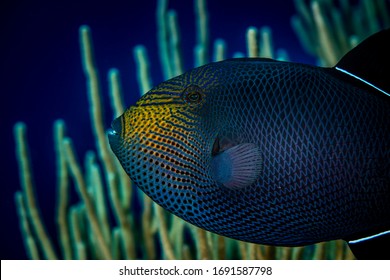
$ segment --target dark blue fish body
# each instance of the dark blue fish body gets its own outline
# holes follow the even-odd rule
[[[390,103],[371,92],[359,89],[334,77],[327,70],[298,64],[250,60],[233,60],[209,66],[217,73],[221,82],[212,101],[213,107],[204,115],[212,121],[206,130],[215,131],[219,139],[228,136],[234,144],[253,143],[260,149],[262,164],[260,174],[253,185],[237,189],[219,187],[209,192],[203,192],[204,204],[212,204],[202,213],[206,218],[198,225],[206,225],[207,229],[235,238],[256,243],[283,245],[300,245],[349,236],[361,230],[369,230],[373,225],[390,227],[390,171],[389,167]],[[208,219],[217,214],[218,220]],[[230,93],[233,87],[235,96]]]
[[[232,59],[203,66],[160,84],[142,97],[138,103],[113,122],[113,130],[109,135],[111,147],[134,183],[161,206],[189,222],[205,229],[222,235],[249,242],[274,245],[297,246],[335,239],[352,240],[390,230],[390,110],[389,81],[384,83],[382,69],[373,70],[377,75],[369,76],[370,82],[364,79],[364,73],[352,70],[365,67],[351,62],[351,58],[384,37],[389,38],[389,30],[370,39],[340,61],[336,68],[324,68],[265,59]]]

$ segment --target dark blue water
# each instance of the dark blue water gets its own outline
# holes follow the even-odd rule
[[[83,157],[86,150],[96,148],[92,138],[84,76],[82,72],[78,38],[78,29],[80,25],[87,24],[91,27],[97,63],[100,73],[103,94],[107,93],[106,77],[108,69],[115,67],[120,69],[126,105],[132,105],[139,95],[132,49],[136,44],[144,44],[148,50],[151,65],[153,85],[162,82],[162,76],[157,51],[155,15],[156,1],[149,0],[137,1],[121,0],[101,1],[26,1],[3,0],[0,9],[1,58],[0,65],[0,93],[1,97],[0,120],[1,130],[0,145],[1,181],[0,188],[1,240],[0,255],[1,259],[22,259],[26,257],[17,219],[13,195],[20,187],[14,149],[12,128],[15,122],[22,121],[27,123],[30,149],[38,200],[45,223],[50,234],[57,241],[54,221],[55,213],[56,192],[55,163],[52,130],[53,121],[58,118],[64,118],[68,128],[67,133],[74,141],[79,158]],[[247,27],[252,25],[258,27],[266,25],[272,28],[275,47],[287,49],[291,61],[314,64],[315,60],[303,51],[290,25],[290,20],[295,11],[292,1],[279,0],[267,1],[223,1],[209,0],[207,4],[210,18],[210,31],[211,39],[222,38],[226,40],[228,47],[228,57],[237,51],[246,52],[245,33]],[[192,0],[170,0],[170,7],[176,9],[179,18],[185,68],[190,69],[193,65],[193,47],[195,43],[195,26]],[[107,109],[105,122],[108,128],[111,121],[111,112]],[[105,96],[106,108],[110,108]]]

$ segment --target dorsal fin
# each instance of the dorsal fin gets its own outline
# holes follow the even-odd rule
[[[386,29],[371,36],[366,39],[353,49],[346,54],[337,64],[335,67],[336,69],[362,81],[373,87],[378,89],[390,96],[390,29]]]
[[[245,57],[241,58],[230,58],[223,61],[230,62],[264,62],[281,62],[283,63],[285,61],[279,61],[274,59],[259,57]]]

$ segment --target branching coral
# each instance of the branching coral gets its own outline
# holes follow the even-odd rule
[[[389,4],[384,0],[362,0],[354,6],[349,0],[339,0],[336,5],[333,0],[313,0],[309,1],[301,0],[295,0],[295,5],[298,12],[292,19],[292,26],[306,51],[311,54],[319,58],[319,64],[323,66],[334,66],[344,54],[363,40],[370,35],[382,29],[390,27],[390,21]]]
[[[29,259],[64,259],[216,259],[351,259],[353,256],[343,241],[334,241],[305,247],[287,248],[250,244],[222,237],[199,229],[168,213],[133,186],[109,148],[103,124],[100,82],[98,78],[92,46],[91,30],[83,25],[80,29],[80,42],[83,68],[86,79],[91,121],[97,152],[87,151],[84,160],[84,169],[77,158],[72,141],[66,134],[64,121],[58,120],[54,122],[54,139],[57,163],[58,193],[57,210],[58,242],[61,249],[59,254],[55,251],[52,239],[48,236],[35,199],[33,177],[28,148],[25,123],[17,123],[14,128],[22,190],[15,195],[21,229]],[[342,1],[342,10],[332,9],[330,13],[333,20],[330,24],[324,7],[330,6],[329,1],[313,1],[309,8],[301,1],[296,1],[299,14],[293,20],[293,25],[300,35],[301,40],[308,51],[319,57],[324,65],[332,64],[344,52],[353,46],[356,39],[341,41],[342,37],[349,38],[353,29],[342,29],[341,16],[346,13],[348,1]],[[159,0],[157,6],[158,40],[161,66],[165,78],[170,78],[183,72],[183,62],[180,50],[180,39],[176,11],[167,11],[167,0]],[[209,52],[208,16],[205,0],[196,0],[197,32],[197,42],[194,50],[195,66],[209,62]],[[247,56],[275,57],[270,28],[261,28],[249,27],[247,31]],[[137,67],[138,82],[141,94],[150,89],[152,84],[146,48],[141,45],[134,47],[134,55]],[[109,93],[114,118],[124,111],[119,74],[115,68],[109,71]],[[216,61],[226,59],[226,43],[218,38],[214,43],[212,59]],[[80,201],[73,205],[69,205],[69,192],[72,185],[76,188]],[[275,53],[277,59],[287,60],[286,52],[281,49]],[[388,25],[388,15],[382,13],[384,23]],[[367,33],[358,34],[354,33],[360,41]],[[317,46],[326,42],[330,44],[326,49]],[[368,13],[367,20],[371,22],[375,16]],[[133,201],[138,201],[141,206],[134,205]],[[331,28],[338,31],[334,33],[329,33]],[[380,1],[377,7],[385,4]],[[362,1],[369,7],[368,1]]]

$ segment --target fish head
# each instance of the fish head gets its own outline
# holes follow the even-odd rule
[[[218,133],[219,122],[218,113],[213,106],[212,98],[220,85],[216,76],[216,71],[208,71],[207,67],[200,67],[158,85],[142,96],[135,106],[130,107],[119,117],[112,122],[112,128],[108,134],[110,145],[125,171],[136,185],[151,198],[161,206],[186,220],[190,220],[196,214],[198,194],[206,188],[211,188],[215,186],[215,181],[210,171]]]

